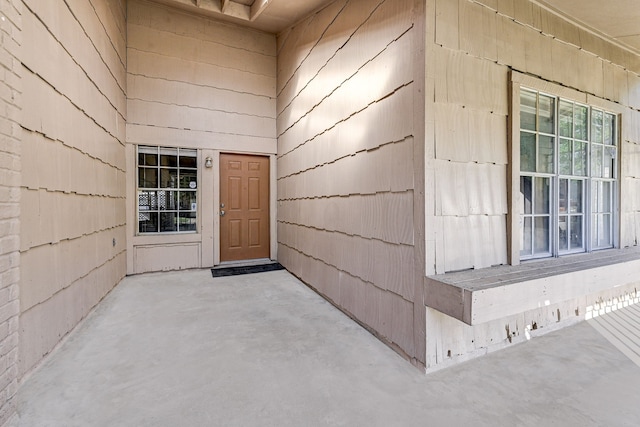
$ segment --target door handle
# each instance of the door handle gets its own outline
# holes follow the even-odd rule
[[[225,211],[223,210],[220,211],[220,216],[224,216],[225,215]]]

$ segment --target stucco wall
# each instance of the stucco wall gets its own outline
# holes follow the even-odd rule
[[[613,101],[621,111],[621,198],[620,243],[622,247],[636,245],[640,236],[639,208],[640,144],[640,58],[574,25],[527,1],[469,0],[438,0],[429,3],[427,14],[426,143],[426,195],[427,275],[507,263],[507,149],[508,81],[510,68],[582,93],[593,105],[601,105],[603,99]],[[525,329],[532,326],[549,329],[583,319],[587,308],[595,302],[629,297],[638,285],[631,283],[615,290],[586,296],[473,327],[427,308],[427,367],[441,366],[525,339]],[[580,286],[576,282],[565,286]]]
[[[413,19],[413,2],[402,0],[338,0],[278,36],[278,259],[286,268],[404,354],[414,358],[420,351],[414,340],[415,261],[414,190],[414,150],[417,144],[414,129],[414,67],[415,31]]]
[[[22,133],[22,172],[20,210],[21,285],[20,290],[20,372],[25,373],[37,364],[125,275],[125,155],[124,144],[126,111],[125,92],[125,1],[84,0],[54,1],[27,0],[22,14],[23,32],[29,36],[22,38]]]
[[[18,332],[20,263],[20,239],[19,234],[20,200],[21,138],[20,119],[22,100],[22,90],[20,58],[20,47],[22,43],[22,16],[23,8],[21,0],[13,0],[0,3],[0,37],[2,41],[0,49],[0,68],[2,72],[2,84],[0,84],[0,154],[0,425],[4,424],[15,412],[15,405],[13,399],[17,389]]]
[[[212,266],[216,260],[218,237],[217,227],[218,155],[221,151],[276,155],[276,41],[275,36],[144,1],[128,1],[127,30],[128,34],[127,47],[127,163],[128,167],[127,188],[127,234],[129,238],[128,273]],[[198,232],[194,234],[137,236],[136,148],[138,144],[191,148],[199,149]],[[205,157],[212,157],[214,167],[206,170],[203,165]]]

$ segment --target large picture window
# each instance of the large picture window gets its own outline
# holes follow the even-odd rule
[[[525,259],[554,256],[614,247],[617,166],[617,116],[612,113],[593,107],[521,87],[520,94],[520,194],[521,198],[520,215],[520,258]]]
[[[196,231],[197,193],[197,154],[196,150],[191,149],[138,146],[137,166],[138,180],[138,233],[191,232]]]

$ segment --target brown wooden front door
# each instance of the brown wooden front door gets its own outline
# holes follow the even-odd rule
[[[220,226],[220,261],[244,260],[270,257],[269,196],[269,157],[237,154],[220,154],[220,213],[221,217]]]

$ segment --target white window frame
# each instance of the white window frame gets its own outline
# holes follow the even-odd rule
[[[556,257],[574,253],[591,252],[596,250],[619,247],[619,197],[620,185],[619,176],[621,151],[620,128],[621,112],[616,104],[569,88],[547,82],[531,76],[511,71],[510,87],[509,146],[510,161],[508,167],[509,184],[508,186],[509,210],[507,221],[508,228],[509,264],[516,265],[527,259]],[[554,98],[554,165],[553,173],[527,172],[520,172],[520,136],[521,132],[520,117],[520,96],[523,89]],[[538,177],[547,177],[551,180],[550,191],[549,250],[539,253],[532,251],[529,255],[521,256],[520,250],[523,238],[522,211],[524,202],[520,194],[521,176],[532,176],[532,182]],[[573,148],[573,141],[584,142],[584,139],[576,138],[575,132],[570,138],[560,136],[559,111],[561,100],[571,102],[575,105],[588,107],[587,156],[587,170],[585,176],[575,174],[573,159],[571,165],[572,175],[560,174],[560,140],[570,140]],[[601,178],[592,176],[591,166],[591,149],[596,147],[591,138],[591,127],[592,111],[601,111],[615,116],[614,140],[615,154],[614,172],[611,178]],[[559,186],[562,179],[583,180],[582,209],[582,246],[575,248],[560,249],[560,218],[565,216],[569,222],[572,216],[579,216],[569,209],[566,214],[560,212]],[[608,182],[611,188],[609,202],[609,212],[601,213],[596,211],[592,198],[595,186],[602,182]],[[595,218],[607,216],[611,219],[609,242],[602,245],[594,244],[593,237]],[[605,145],[597,146],[604,150]]]
[[[137,145],[136,153],[136,235],[158,235],[198,233],[198,214],[197,206],[199,198],[199,186],[200,176],[198,168],[198,155],[196,149],[143,145]],[[140,219],[145,215],[157,215],[155,231],[141,230]],[[141,185],[141,170],[156,171],[156,186],[147,186]],[[152,154],[154,150],[157,161],[155,165],[140,164],[140,154]],[[175,214],[175,229],[167,230],[162,230],[162,216],[169,218]],[[172,179],[171,171],[175,172],[175,181],[170,185],[162,185],[162,170],[166,170]],[[176,166],[162,165],[161,156],[166,155],[170,157],[176,154]],[[193,158],[193,166],[182,166],[180,158]],[[190,183],[180,182],[181,178],[191,176]],[[152,201],[145,205],[140,202],[146,197]],[[167,200],[168,195],[176,196],[174,200]],[[181,196],[188,194],[188,200],[183,200]],[[180,227],[184,221],[184,230]],[[195,180],[192,178],[195,173]],[[159,202],[164,199],[164,203]]]

